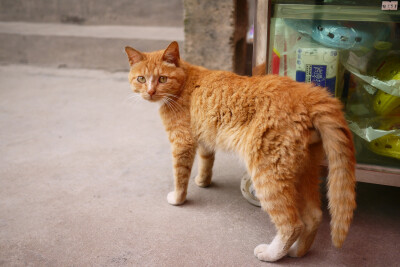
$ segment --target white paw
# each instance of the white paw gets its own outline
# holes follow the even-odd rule
[[[286,255],[286,253],[283,249],[283,247],[279,239],[275,238],[271,244],[261,244],[257,246],[254,250],[254,253],[257,258],[262,261],[274,262],[280,259]]]
[[[267,244],[261,244],[257,246],[254,250],[254,255],[257,257],[265,251],[267,250],[269,245]]]
[[[278,260],[275,255],[271,255],[275,253],[271,253],[270,245],[266,244],[260,244],[254,249],[254,253],[257,258],[262,261],[266,261],[271,262]]]
[[[181,200],[182,201],[178,201],[178,198],[175,192],[176,191],[171,191],[173,192],[168,193],[167,198],[168,203],[172,205],[180,205],[184,203],[185,201],[185,199]]]

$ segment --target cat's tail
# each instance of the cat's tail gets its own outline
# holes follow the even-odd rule
[[[318,92],[312,97],[310,102],[311,116],[314,126],[320,133],[324,149],[328,159],[329,168],[328,181],[328,191],[329,209],[331,216],[331,232],[333,244],[340,249],[347,235],[353,216],[353,212],[356,207],[355,195],[355,152],[351,133],[348,127],[342,111],[342,106],[339,100],[331,97],[327,97],[328,93],[322,90],[318,90]]]

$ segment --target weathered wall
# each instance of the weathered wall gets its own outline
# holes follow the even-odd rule
[[[221,0],[217,1],[209,0],[184,0],[185,55],[185,59],[190,63],[200,65],[212,69],[218,69],[234,71],[243,75],[245,70],[246,40],[245,40],[248,23],[247,0]]]

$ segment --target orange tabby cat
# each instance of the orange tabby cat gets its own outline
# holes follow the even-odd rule
[[[200,157],[199,173],[195,179],[196,184],[202,187],[210,186],[215,150],[220,149],[237,152],[245,162],[263,209],[268,212],[277,229],[277,234],[270,244],[261,244],[255,248],[254,253],[261,261],[275,261],[287,255],[297,257],[303,256],[310,248],[313,242],[322,217],[319,190],[320,165],[326,152],[329,163],[328,189],[329,207],[332,219],[331,224],[332,241],[336,247],[341,247],[346,237],[355,207],[355,161],[352,137],[342,113],[340,101],[330,96],[326,90],[308,83],[295,82],[289,78],[272,75],[249,77],[239,76],[230,72],[209,70],[202,67],[192,65],[180,59],[178,43],[172,42],[166,50],[149,53],[142,53],[130,47],[125,48],[130,64],[129,81],[134,92],[139,93],[145,100],[161,103],[160,114],[172,145],[175,190],[168,194],[167,199],[170,204],[179,205],[185,202],[191,169],[197,149]],[[315,133],[319,133],[320,139],[315,141]]]

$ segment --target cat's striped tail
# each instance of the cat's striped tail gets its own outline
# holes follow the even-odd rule
[[[341,247],[347,235],[353,216],[353,212],[356,207],[355,180],[355,152],[351,133],[348,127],[342,111],[342,106],[339,100],[331,97],[327,97],[327,92],[319,89],[312,97],[312,101],[309,102],[311,111],[311,116],[314,126],[320,133],[324,149],[328,159],[329,168],[328,181],[328,191],[329,209],[331,216],[331,232],[333,244],[337,247]]]

